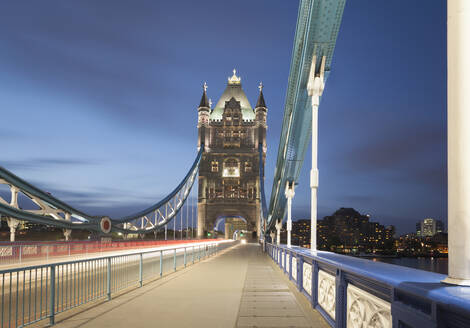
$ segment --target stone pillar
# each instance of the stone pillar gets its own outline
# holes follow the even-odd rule
[[[274,231],[271,231],[270,235],[271,239],[271,243],[275,244],[274,243],[275,241],[275,237],[276,235]]]
[[[225,239],[231,239],[233,238],[233,234],[231,237],[230,234],[232,232],[230,228],[230,223],[225,222],[224,225],[225,223]]]
[[[207,205],[198,203],[197,210],[198,208],[197,215],[197,238],[200,239],[204,238],[204,232],[205,224],[206,206]]]
[[[287,245],[290,249],[291,245],[291,240],[292,220],[291,214],[292,198],[293,198],[295,194],[294,189],[294,183],[292,182],[287,181],[286,185],[285,194],[285,195],[287,199],[287,211],[288,209],[287,218]]]
[[[311,98],[312,112],[312,157],[310,178],[311,196],[311,250],[316,252],[317,246],[316,238],[317,236],[317,193],[319,177],[319,174],[317,166],[318,132],[318,110],[320,99],[324,89],[324,71],[326,58],[323,55],[320,67],[316,73],[316,56],[313,56],[307,89],[308,94]]]
[[[447,83],[448,101],[447,116],[448,126],[447,130],[448,136],[448,233],[449,261],[448,276],[444,281],[445,283],[470,286],[470,155],[470,39],[470,0],[447,0],[447,68],[448,74]]]

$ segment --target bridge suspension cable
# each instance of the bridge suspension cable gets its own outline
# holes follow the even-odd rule
[[[301,0],[300,2],[288,82],[283,121],[271,194],[268,208],[263,206],[262,213],[264,234],[274,229],[274,225],[281,223],[286,213],[287,200],[284,188],[297,183],[307,148],[310,142],[310,137],[314,136],[312,151],[316,161],[316,137],[317,129],[315,117],[312,127],[312,112],[316,113],[320,99],[321,93],[312,94],[315,77],[322,77],[323,88],[330,72],[333,54],[346,0]],[[312,167],[311,181],[312,191],[315,195],[312,199],[312,219],[314,215],[316,220],[316,189],[318,185],[318,171],[316,167]],[[260,196],[265,197],[263,189]],[[313,105],[317,105],[315,109]]]
[[[140,234],[155,231],[165,226],[173,220],[186,202],[196,178],[204,148],[202,144],[194,162],[186,175],[176,188],[162,200],[147,208],[137,213],[119,218],[93,216],[76,209],[48,193],[23,180],[4,168],[0,166],[0,184],[6,185],[10,188],[11,196],[10,203],[0,196],[0,216],[6,217],[10,226],[17,224],[13,229],[13,238],[16,227],[20,221],[25,221],[42,224],[65,229],[84,229],[92,231],[107,233],[112,231],[124,233]],[[38,209],[21,209],[18,196],[20,193],[24,195],[37,205]]]

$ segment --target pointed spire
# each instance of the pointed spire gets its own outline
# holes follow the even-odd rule
[[[260,84],[258,87],[260,91],[258,100],[255,108],[263,107],[266,108],[266,106],[263,93],[263,85],[261,81]]]
[[[207,96],[207,84],[208,83],[204,82],[203,87],[203,94],[200,103],[199,108],[204,107],[210,108],[211,105],[209,100]]]
[[[238,77],[236,74],[236,69],[233,69],[233,73],[232,77],[228,77],[228,84],[231,85],[237,85],[241,84],[241,77]]]

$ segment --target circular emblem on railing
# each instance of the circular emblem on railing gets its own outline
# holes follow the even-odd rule
[[[111,231],[111,222],[110,218],[105,216],[104,218],[103,216],[100,222],[100,227],[102,231],[103,232],[107,234],[108,233]]]

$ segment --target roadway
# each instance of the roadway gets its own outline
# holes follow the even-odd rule
[[[310,305],[304,296],[298,292],[269,257],[261,251],[261,247],[256,244],[238,244],[212,257],[162,278],[99,305],[81,307],[60,314],[56,317],[57,327],[69,328],[86,327],[181,327],[329,327],[324,320]]]
[[[137,287],[140,283],[140,256],[137,250],[131,250],[106,253],[101,257],[95,257],[79,263],[60,264],[56,262],[55,305],[56,311],[64,311],[94,300],[106,298],[107,294],[107,260],[105,256],[118,256],[112,259],[111,274],[111,288],[112,294],[131,288]],[[50,267],[36,268],[29,267],[17,272],[0,274],[0,281],[1,285],[0,322],[0,327],[13,327],[36,321],[47,316],[50,302]],[[205,243],[192,243],[183,248],[172,250],[170,246],[160,247],[153,249],[144,249],[142,272],[143,283],[160,277],[160,270],[163,276],[184,267],[185,257],[187,265],[198,262],[204,257]],[[222,250],[233,245],[233,243],[221,242],[217,249]]]
[[[71,261],[113,256],[124,255],[122,254],[138,253],[144,251],[156,251],[169,249],[179,247],[187,246],[188,248],[193,246],[198,247],[208,243],[221,242],[227,242],[227,240],[217,240],[206,240],[198,242],[185,242],[185,240],[181,240],[181,243],[148,247],[140,246],[130,247],[126,249],[121,249],[113,251],[111,250],[90,252],[76,253],[69,255],[56,256],[45,258],[45,257],[34,259],[27,259],[21,262],[2,262],[0,259],[0,271],[3,270],[41,265]]]

